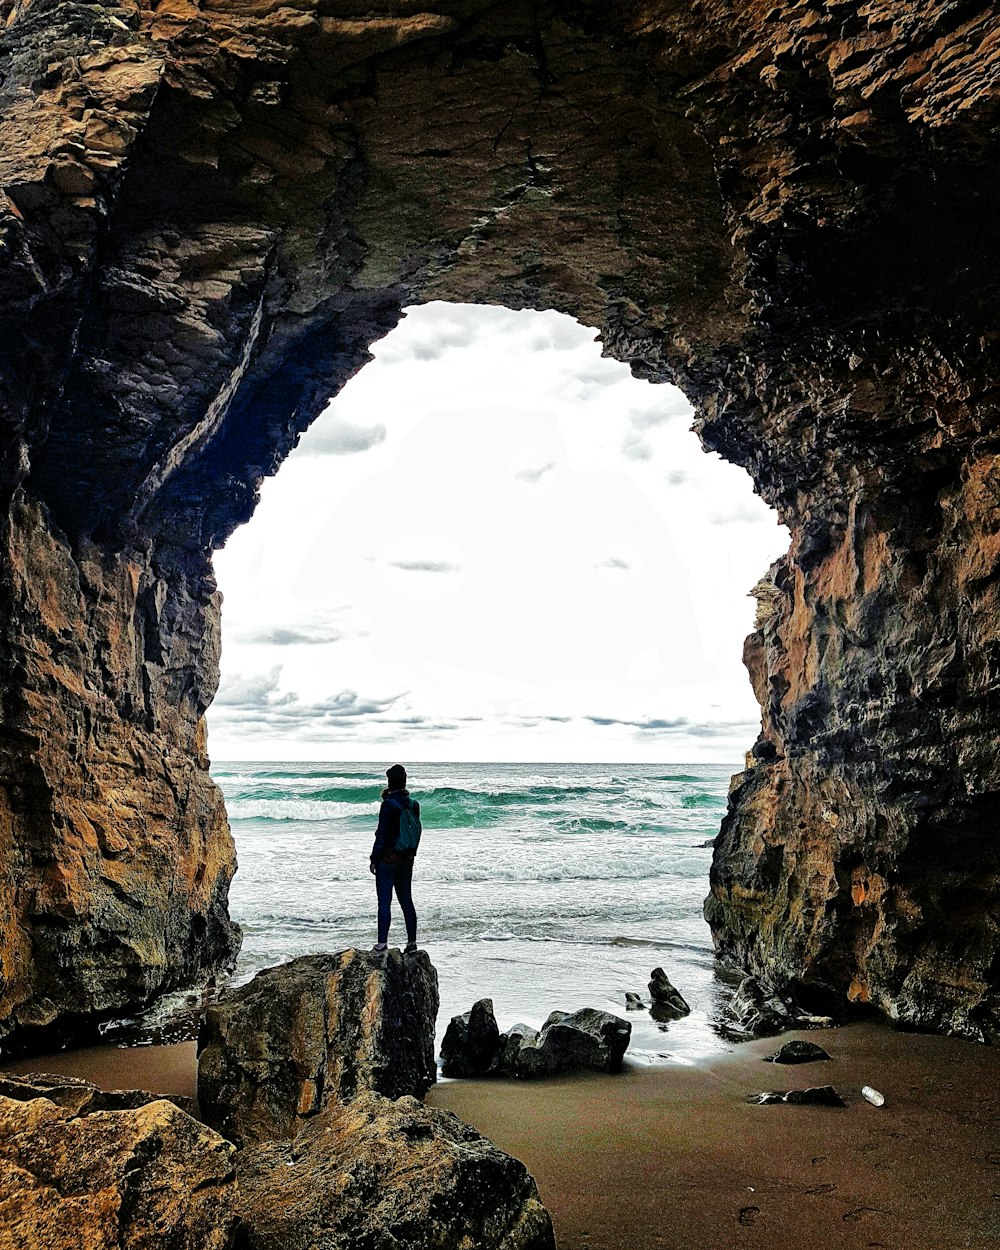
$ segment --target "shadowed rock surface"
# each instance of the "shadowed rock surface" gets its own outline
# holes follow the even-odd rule
[[[199,1042],[198,1099],[204,1120],[237,1144],[295,1136],[304,1122],[330,1103],[344,1103],[369,1090],[393,1099],[404,1095],[423,1096],[436,1079],[434,1040],[438,1001],[437,973],[425,952],[404,956],[398,949],[380,953],[349,950],[338,954],[306,956],[258,973],[250,983],[225,994],[220,1002],[207,1009]]]
[[[5,1076],[0,1097],[0,1241],[4,1246],[59,1250],[195,1250],[230,1250],[236,1244],[235,1151],[231,1144],[167,1100],[137,1091],[111,1095],[81,1082],[51,1077],[51,1100],[46,1093],[47,1078],[32,1077],[22,1081]]]
[[[238,1159],[239,1207],[253,1250],[353,1250],[357,1247],[444,1250],[467,1246],[495,1250],[556,1250],[551,1220],[525,1167],[449,1112],[426,1108],[408,1096],[394,1102],[366,1092],[344,1107],[331,1106],[309,1122],[292,1142],[272,1142],[241,1151]]]
[[[496,1062],[499,1048],[500,1036],[494,1014],[492,999],[482,999],[473,1005],[470,1011],[452,1018],[445,1033],[441,1048],[442,1070],[445,1076],[464,1077],[486,1074]]]
[[[792,1040],[782,1045],[775,1053],[767,1057],[766,1061],[779,1064],[797,1064],[827,1060],[832,1058],[823,1048],[811,1042],[800,1040]]]
[[[679,991],[675,988],[662,968],[657,966],[652,972],[648,987],[652,1001],[651,1010],[652,1017],[660,1021],[669,1021],[682,1018],[690,1014],[690,1007]]]
[[[739,1038],[774,1036],[794,1026],[793,1013],[789,1005],[774,990],[753,977],[745,977],[725,1007],[723,1025],[725,1031]]]
[[[631,1024],[609,1013],[592,1008],[584,1008],[575,1012],[553,1011],[538,1032],[520,1024],[501,1036],[497,1070],[501,1074],[524,1078],[544,1077],[584,1069],[613,1073],[619,1071],[631,1034]]]
[[[265,1103],[258,1085],[244,1078],[226,1087],[225,1119],[238,1140],[251,1142],[239,1149],[171,1102],[139,1090],[106,1092],[78,1078],[38,1074],[0,1077],[0,1245],[62,1250],[277,1250],[391,1250],[451,1250],[462,1245],[490,1250],[555,1250],[551,1220],[525,1167],[449,1112],[424,1108],[415,1097],[386,1098],[372,1089],[413,1042],[412,1024],[418,1012],[432,1043],[437,981],[426,959],[345,954],[296,961],[285,978],[262,972],[249,999],[262,1028],[256,1061],[272,1071]],[[303,1108],[302,1088],[287,1076],[316,1058],[303,1039],[316,1043],[316,1021],[339,1022],[332,1041],[355,1047],[351,1054],[329,1054],[309,1090],[319,1092],[313,1106]],[[283,1050],[275,1025],[283,1013],[289,1027]],[[422,1082],[412,1062],[399,1078]],[[305,1009],[310,996],[319,1008],[314,1016]],[[229,1037],[235,1038],[237,1021],[229,1017]],[[208,1056],[217,1073],[220,1056]]]
[[[0,1097],[21,1101],[43,1098],[77,1116],[97,1111],[132,1110],[153,1101],[162,1100],[171,1102],[190,1115],[195,1115],[195,1099],[180,1095],[155,1095],[142,1090],[104,1090],[83,1079],[64,1074],[34,1073],[22,1074],[0,1073]]]
[[[643,377],[680,384],[695,405],[703,444],[745,468],[793,534],[790,551],[757,585],[758,623],[744,650],[763,720],[715,847],[708,915],[720,954],[819,1010],[844,999],[872,1004],[902,1024],[998,1038],[1000,727],[1000,443],[997,430],[1000,153],[993,8],[938,0],[878,0],[868,5],[659,0],[609,5],[445,0],[432,9],[232,0],[216,4],[0,0],[0,514],[0,702],[0,1027],[12,1044],[38,1045],[38,1027],[72,1030],[227,964],[239,940],[225,909],[234,856],[220,796],[208,777],[204,719],[218,682],[219,607],[210,555],[252,511],[260,484],[409,304],[443,298],[562,310],[601,330],[605,350]]]

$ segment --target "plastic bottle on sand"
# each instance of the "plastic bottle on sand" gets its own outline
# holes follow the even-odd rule
[[[884,1105],[885,1099],[882,1093],[867,1085],[862,1088],[861,1092],[864,1098],[871,1104],[875,1106],[880,1107]]]

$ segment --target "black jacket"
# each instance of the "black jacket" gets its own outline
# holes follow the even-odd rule
[[[412,864],[416,852],[412,850],[396,851],[396,844],[400,828],[400,811],[395,802],[389,802],[390,796],[405,807],[411,807],[419,818],[419,802],[410,798],[408,790],[404,789],[390,791],[386,789],[382,793],[382,799],[371,857],[371,863]]]

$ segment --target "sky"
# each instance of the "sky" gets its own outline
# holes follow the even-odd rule
[[[371,348],[373,357],[305,433],[276,476],[264,482],[255,516],[214,557],[223,605],[222,681],[209,715],[210,752],[214,760],[701,762],[739,763],[756,738],[760,717],[740,655],[755,614],[750,589],[788,545],[788,535],[741,470],[704,451],[691,429],[693,410],[678,389],[633,379],[626,365],[602,357],[597,332],[560,313],[434,303],[409,309],[398,327]]]

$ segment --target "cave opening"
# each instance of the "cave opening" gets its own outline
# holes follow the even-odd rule
[[[634,378],[626,364],[602,357],[596,331],[561,313],[435,302],[411,308],[398,327],[373,346],[373,360],[337,395],[263,491],[254,516],[215,557],[224,601],[221,683],[209,715],[213,774],[225,793],[241,865],[230,890],[230,911],[246,932],[236,979],[298,954],[370,944],[375,898],[366,866],[385,766],[404,760],[428,830],[414,884],[422,931],[441,973],[442,1026],[482,991],[494,994],[499,1019],[540,1021],[550,1009],[600,1004],[621,1010],[626,989],[644,990],[652,964],[667,962],[684,983],[695,1012],[672,1046],[696,1052],[717,1043],[709,1028],[719,992],[702,905],[727,786],[757,734],[759,712],[739,654],[755,612],[749,589],[787,545],[787,535],[741,469],[705,453],[691,429],[693,412],[679,389]],[[660,1033],[650,1018],[639,1048],[655,1055]],[[403,943],[400,917],[389,943]]]

